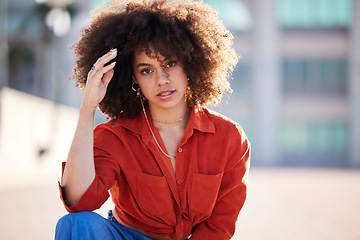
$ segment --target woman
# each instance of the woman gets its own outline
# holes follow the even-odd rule
[[[236,55],[232,47],[232,35],[217,18],[215,11],[204,3],[191,1],[114,1],[97,7],[90,24],[75,47],[77,58],[75,73],[77,82],[84,90],[83,102],[80,109],[78,125],[63,173],[60,189],[65,207],[70,213],[58,221],[55,239],[205,239],[209,240],[230,239],[234,233],[236,220],[246,198],[246,181],[250,155],[250,144],[240,126],[227,118],[206,108],[206,104],[219,102],[223,91],[231,91],[227,78],[237,62]],[[116,209],[109,211],[108,220],[90,211],[99,208],[109,197],[109,189]],[[93,132],[94,112],[97,107],[111,118],[107,123],[98,125]]]

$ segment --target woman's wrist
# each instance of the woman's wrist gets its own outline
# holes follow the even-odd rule
[[[80,110],[79,111],[81,115],[89,115],[93,117],[95,113],[96,109],[96,107],[89,106],[83,103],[80,107]]]

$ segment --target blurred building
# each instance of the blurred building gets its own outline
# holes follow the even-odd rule
[[[229,106],[222,106],[223,112],[240,122],[247,132],[252,143],[253,165],[268,166],[313,166],[360,167],[360,99],[360,46],[360,22],[359,18],[360,10],[359,1],[343,0],[275,0],[255,1],[247,0],[239,1],[235,0],[221,1],[207,1],[217,8],[224,20],[236,35],[235,46],[242,57],[232,83],[234,92],[230,99]],[[240,19],[246,24],[237,24]]]
[[[360,167],[360,7],[359,1],[352,0],[207,0],[206,2],[218,10],[220,17],[235,35],[235,48],[241,58],[231,81],[233,93],[224,95],[224,103],[215,109],[239,122],[245,130],[252,144],[252,164],[259,166],[317,166],[340,167]],[[79,37],[80,30],[86,23],[89,17],[89,10],[102,1],[90,0],[67,1],[47,0],[30,1],[26,0],[3,0],[0,4],[1,11],[0,32],[0,87],[8,87],[61,104],[76,108],[80,105],[81,97],[80,92],[69,79],[74,62],[73,51],[67,47],[74,44]],[[56,20],[55,16],[60,17],[62,23],[68,22],[70,16],[71,29],[56,29]],[[53,15],[49,15],[53,9],[58,9]]]

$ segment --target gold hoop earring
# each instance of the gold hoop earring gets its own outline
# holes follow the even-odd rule
[[[137,92],[137,97],[141,96],[140,95],[140,90],[141,90],[139,86],[136,90],[134,87],[135,83],[136,82],[132,81],[132,86],[131,87],[133,91]]]

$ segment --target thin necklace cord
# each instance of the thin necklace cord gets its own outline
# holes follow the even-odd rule
[[[143,100],[140,98],[141,103],[143,112],[148,126],[153,137],[158,147],[164,155],[170,158],[170,159],[174,159],[177,157],[175,156],[171,156],[166,153],[161,147],[156,138],[154,133],[153,132],[149,123],[145,109],[143,104]]]

